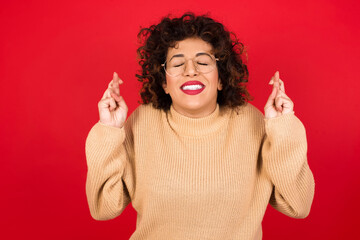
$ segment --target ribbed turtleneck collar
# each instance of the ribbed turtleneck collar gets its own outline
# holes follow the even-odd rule
[[[170,125],[172,129],[180,135],[185,136],[194,136],[194,137],[198,136],[207,135],[218,131],[225,126],[226,120],[225,116],[226,110],[219,107],[218,103],[215,110],[209,115],[205,117],[197,118],[193,118],[185,116],[179,113],[174,109],[173,105],[171,105],[170,110],[167,115],[168,120]]]

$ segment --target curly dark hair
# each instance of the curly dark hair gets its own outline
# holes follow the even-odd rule
[[[138,38],[142,46],[137,49],[139,63],[142,68],[140,74],[136,74],[137,80],[143,84],[140,93],[142,104],[152,103],[154,107],[165,111],[169,110],[172,103],[172,99],[164,90],[162,86],[166,81],[165,72],[161,64],[165,61],[169,47],[175,47],[177,42],[189,38],[197,37],[210,44],[213,48],[215,57],[220,59],[217,63],[219,78],[223,87],[221,91],[218,91],[217,102],[220,106],[225,106],[233,108],[243,105],[246,101],[253,100],[247,90],[246,85],[248,81],[248,70],[243,58],[246,54],[244,50],[244,45],[236,37],[232,32],[227,31],[221,23],[215,21],[206,15],[196,16],[189,11],[179,18],[164,17],[159,24],[150,26],[149,28],[142,28],[138,34]]]

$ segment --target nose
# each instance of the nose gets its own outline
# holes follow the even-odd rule
[[[197,76],[199,74],[193,60],[192,59],[188,59],[190,60],[187,60],[185,64],[184,75],[187,76]]]

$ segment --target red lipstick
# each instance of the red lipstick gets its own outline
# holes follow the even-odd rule
[[[181,85],[180,89],[186,94],[191,95],[195,95],[200,93],[205,89],[205,85],[203,84],[199,81],[188,81]]]

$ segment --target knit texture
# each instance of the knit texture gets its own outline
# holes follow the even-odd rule
[[[262,220],[269,203],[277,210],[291,217],[304,218],[309,214],[314,195],[314,178],[307,161],[307,142],[305,129],[301,121],[291,112],[275,118],[265,119],[263,114],[252,104],[247,103],[236,110],[217,106],[213,113],[203,118],[190,118],[176,112],[172,106],[168,113],[154,108],[150,105],[140,105],[127,120],[123,128],[107,126],[99,122],[94,125],[87,136],[85,148],[88,168],[86,184],[86,193],[91,215],[96,220],[106,220],[118,217],[130,202],[137,213],[136,231],[131,236],[131,240],[154,239],[158,240],[213,239],[231,240],[262,239]]]

